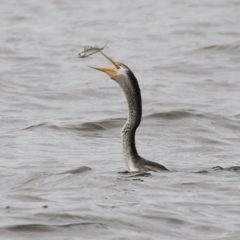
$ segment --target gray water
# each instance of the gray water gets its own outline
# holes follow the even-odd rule
[[[0,239],[177,239],[191,240],[214,239],[229,240],[240,239],[240,169],[234,166],[240,166],[240,4],[238,0],[199,1],[155,0],[135,1],[78,1],[48,0],[44,1],[16,0],[1,0],[0,7],[0,114]],[[173,171],[154,173],[148,176],[118,173],[126,170],[121,153],[120,130],[127,117],[127,104],[120,87],[105,74],[91,69],[86,66],[112,66],[98,53],[91,59],[78,59],[77,55],[85,45],[97,44],[101,46],[107,43],[110,48],[105,52],[115,60],[122,62],[131,68],[138,79],[142,91],[143,105],[143,117],[141,125],[137,132],[137,147],[140,154],[146,158],[164,165]]]

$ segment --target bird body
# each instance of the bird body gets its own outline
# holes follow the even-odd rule
[[[122,145],[123,157],[129,172],[136,172],[159,171],[168,171],[168,169],[162,165],[155,162],[149,161],[143,158],[138,154],[135,143],[135,137],[136,131],[140,124],[142,115],[142,106],[141,93],[138,82],[132,71],[128,68],[125,64],[114,61],[105,54],[101,52],[106,58],[114,64],[115,68],[107,68],[91,67],[97,70],[107,73],[111,78],[119,84],[125,94],[128,104],[128,118],[122,129],[121,134]]]

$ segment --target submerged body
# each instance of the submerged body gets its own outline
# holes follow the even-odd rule
[[[127,99],[128,105],[128,112],[129,112],[127,121],[123,127],[121,133],[123,156],[125,162],[129,172],[135,172],[158,171],[168,171],[168,169],[162,165],[155,162],[149,161],[143,158],[138,154],[135,143],[135,134],[137,129],[140,124],[142,115],[142,109],[141,92],[136,78],[130,69],[125,65],[121,63],[113,61],[113,60],[103,53],[101,52],[105,57],[113,63],[116,68],[100,68],[92,67],[95,69],[102,71],[106,73],[114,80],[120,85],[124,92]]]
[[[78,58],[85,58],[90,56],[94,54],[102,51],[107,48],[107,45],[102,46],[104,47],[99,48],[98,45],[93,46],[95,47],[90,46],[86,46],[84,47],[84,51],[80,53],[79,52]]]

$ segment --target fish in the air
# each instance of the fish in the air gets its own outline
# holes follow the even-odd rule
[[[85,58],[90,56],[94,54],[104,50],[104,49],[108,48],[107,44],[102,47],[101,48],[96,45],[94,47],[90,46],[86,46],[84,47],[84,51],[78,54],[78,58]]]

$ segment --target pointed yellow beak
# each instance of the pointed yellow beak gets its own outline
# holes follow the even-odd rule
[[[113,63],[113,64],[116,68],[116,69],[114,68],[108,68],[100,67],[96,67],[88,66],[90,67],[97,70],[107,73],[111,78],[117,75],[117,70],[118,68],[119,70],[120,66],[118,62],[116,62],[109,57],[107,55],[100,51],[101,54],[106,57],[109,61]]]

